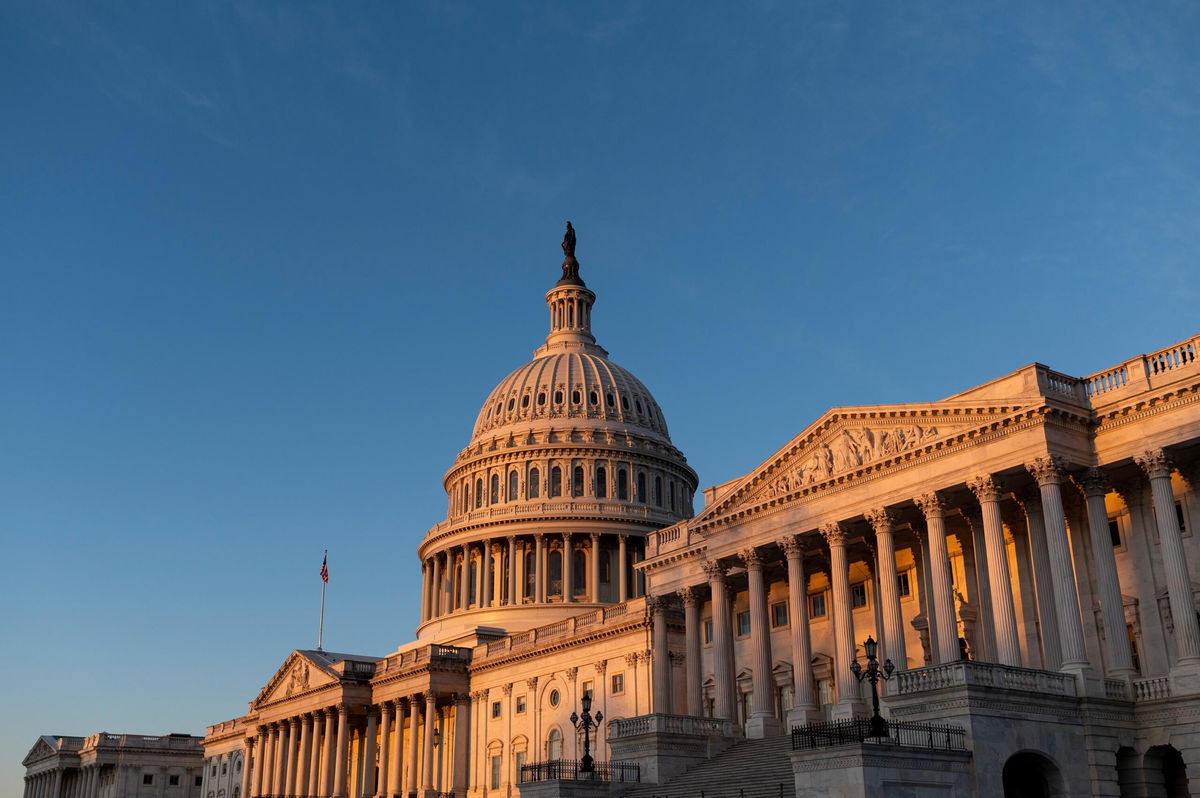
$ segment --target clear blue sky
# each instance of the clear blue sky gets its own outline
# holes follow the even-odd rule
[[[1036,360],[1083,375],[1197,332],[1200,230],[1200,8],[1191,3],[960,4],[462,3],[9,3],[0,4],[0,522],[3,537],[0,796],[20,791],[19,761],[38,733],[203,731],[203,725],[238,715],[291,649],[315,644],[321,549],[331,549],[327,647],[383,655],[410,638],[416,619],[416,542],[445,512],[440,477],[467,439],[479,404],[502,375],[527,360],[548,326],[542,295],[558,276],[563,222],[575,221],[584,278],[599,294],[594,323],[601,343],[656,393],[679,444],[707,485],[745,473],[831,405],[934,400]]]

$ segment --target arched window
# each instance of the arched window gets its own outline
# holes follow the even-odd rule
[[[490,481],[490,503],[495,504],[499,503],[499,491],[500,483],[498,474],[492,474]]]
[[[646,503],[647,498],[647,482],[645,472],[639,472],[637,475],[637,488],[636,501],[640,503]]]
[[[608,496],[607,473],[605,468],[602,466],[597,468],[596,473],[596,496],[599,498],[605,498]]]
[[[600,578],[602,582],[611,584],[612,580],[611,568],[612,562],[611,553],[607,550],[600,551]]]
[[[676,508],[676,484],[673,479],[669,483],[669,490],[668,490],[670,505],[670,509],[675,512]]]
[[[478,508],[482,507],[483,495],[484,495],[483,482],[481,478],[477,478],[475,485],[475,507]]]
[[[540,473],[538,468],[532,468],[529,472],[529,476],[527,486],[527,494],[528,498],[538,498],[540,495]]]
[[[663,506],[663,485],[662,478],[656,475],[654,485],[654,502],[656,506],[661,507]]]
[[[477,594],[478,578],[478,564],[472,556],[469,565],[468,576],[467,601],[463,608],[465,609],[473,603]]]
[[[572,590],[574,595],[582,595],[587,593],[588,587],[586,583],[587,577],[587,569],[586,556],[583,550],[577,549],[572,552]]]
[[[562,595],[562,579],[563,575],[562,564],[562,552],[556,549],[548,552],[547,559],[547,595]]]
[[[628,500],[629,496],[629,487],[628,474],[625,468],[619,468],[617,476],[617,498],[620,500]]]
[[[562,756],[562,744],[563,742],[561,730],[555,728],[550,731],[547,740],[547,759],[551,761],[561,760]]]
[[[508,482],[508,491],[507,493],[509,501],[514,501],[518,499],[518,473],[514,470],[509,473]]]
[[[551,469],[550,476],[549,497],[558,497],[562,495],[562,473],[560,467],[556,466]]]
[[[533,599],[537,596],[534,587],[535,554],[531,551],[527,551],[524,556],[524,596],[520,597],[522,599],[526,597]]]
[[[584,470],[582,466],[575,466],[573,470],[572,485],[572,495],[578,497],[584,495]]]

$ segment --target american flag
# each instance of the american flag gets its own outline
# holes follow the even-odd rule
[[[321,577],[324,583],[327,583],[329,580],[329,573],[327,565],[327,550],[326,550],[320,572]]]

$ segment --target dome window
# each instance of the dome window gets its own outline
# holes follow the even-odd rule
[[[530,399],[529,395],[523,395],[521,405],[523,409],[529,407]]]
[[[574,390],[572,393],[572,404],[576,405],[580,404],[582,400],[580,391]]]
[[[661,507],[663,506],[663,482],[661,476],[656,476],[654,484],[654,502],[656,506]]]
[[[528,498],[539,498],[540,494],[540,473],[538,468],[532,468],[529,472],[527,494]]]
[[[629,484],[628,473],[626,469],[620,468],[617,474],[617,498],[620,500],[628,500],[629,496]]]
[[[502,405],[499,401],[495,406],[494,411],[494,415],[499,416],[502,409]]]
[[[562,472],[560,467],[555,466],[551,470],[550,474],[549,497],[560,497],[562,494]]]
[[[630,408],[628,398],[622,395],[621,402],[622,408],[627,412]]]
[[[537,398],[537,406],[544,406],[546,401],[546,396],[545,392],[539,392]]]
[[[508,489],[507,493],[508,501],[516,501],[518,498],[518,473],[514,470],[509,473],[508,480]]]
[[[515,399],[510,398],[508,402],[507,408],[510,413],[514,408],[515,404]]]
[[[636,501],[645,504],[647,501],[647,485],[646,474],[640,471],[637,475],[637,488]]]
[[[582,466],[575,466],[573,470],[572,485],[572,495],[576,497],[584,496],[584,470]]]
[[[670,507],[671,511],[676,511],[676,484],[673,479],[669,484],[669,489],[668,493],[670,502]]]
[[[595,391],[591,391],[589,395],[589,400],[590,404],[594,406],[598,404],[598,395]]]
[[[490,485],[489,504],[498,504],[500,496],[500,483],[498,474],[491,474]]]
[[[597,498],[607,498],[608,494],[607,473],[605,467],[601,466],[596,469],[596,494]]]
[[[482,478],[476,480],[475,485],[475,508],[479,508],[482,507],[483,495],[484,491]]]
[[[562,404],[563,400],[563,394],[561,390],[559,390],[554,392],[554,404]]]
[[[635,403],[636,405],[636,409],[638,414],[642,414],[643,412],[642,405],[640,401],[641,400],[636,400]]]
[[[609,393],[606,396],[606,403],[610,408],[615,406],[613,394]]]

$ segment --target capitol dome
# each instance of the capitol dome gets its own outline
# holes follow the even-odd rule
[[[691,516],[697,477],[670,439],[664,414],[647,387],[627,370],[611,361],[591,332],[591,312],[596,296],[581,279],[574,253],[574,232],[568,223],[562,277],[546,295],[550,316],[550,333],[529,362],[507,375],[489,394],[477,416],[469,443],[443,478],[448,500],[447,519],[428,531],[420,547],[424,584],[419,639],[459,645],[500,630],[511,633],[586,611],[587,606],[613,604],[643,593],[643,579],[632,566],[642,556],[646,534]]]

